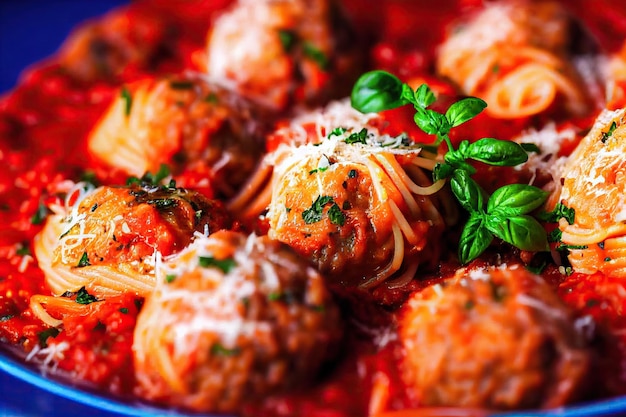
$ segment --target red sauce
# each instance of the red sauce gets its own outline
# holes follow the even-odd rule
[[[187,2],[157,0],[134,2],[129,11],[147,10],[163,16],[177,28],[174,49],[178,52],[150,71],[132,66],[115,78],[91,83],[73,79],[54,63],[45,64],[27,73],[20,85],[0,101],[0,162],[4,168],[0,173],[0,339],[28,350],[43,341],[47,327],[34,317],[28,306],[33,294],[50,294],[43,281],[43,274],[32,257],[31,239],[40,231],[43,203],[59,198],[52,185],[66,179],[76,181],[86,174],[95,172],[103,183],[118,184],[126,179],[118,172],[109,170],[86,156],[86,135],[111,101],[118,85],[143,77],[174,72],[194,66],[195,56],[203,47],[207,21],[229,1],[199,0]],[[262,416],[358,416],[366,414],[372,382],[378,377],[387,378],[394,409],[413,406],[402,385],[397,364],[398,346],[392,342],[380,351],[373,345],[370,333],[357,331],[349,335],[341,357],[316,385],[305,392],[270,397],[263,404],[249,406],[243,414]],[[344,6],[356,21],[362,39],[376,41],[371,50],[372,67],[388,69],[405,79],[427,78],[433,63],[433,47],[443,36],[445,24],[460,13],[481,3],[473,0],[439,1],[437,9],[427,2],[400,0],[386,2],[347,0]],[[59,367],[114,393],[130,393],[134,384],[131,347],[134,324],[142,301],[126,294],[100,302],[87,316],[64,321],[65,330],[55,342],[67,341],[71,345]],[[607,354],[601,362],[599,380],[603,382],[599,395],[626,394],[626,327],[623,314],[626,309],[626,287],[620,282],[600,275],[586,276],[575,274],[566,278],[551,268],[545,275],[555,284],[564,300],[580,313],[593,316],[608,336],[601,343],[600,351]],[[572,0],[569,4],[608,52],[619,49],[616,33],[626,34],[626,17],[618,0]],[[492,137],[508,138],[533,122],[529,120],[501,121],[482,115],[458,130],[452,140]],[[345,294],[351,309],[360,308],[354,314],[365,328],[375,329],[393,320],[393,315],[384,309],[364,307],[363,294]],[[413,283],[401,291],[375,292],[373,297],[392,307],[404,300],[410,291],[418,290],[451,273],[458,265],[452,262],[442,265],[437,273]],[[416,132],[411,118],[401,110],[387,113],[387,117],[395,129]],[[444,95],[454,96],[454,89],[441,80],[434,88]],[[480,174],[483,180],[500,186],[500,180],[488,169]],[[201,180],[197,172],[178,180],[187,187]],[[511,175],[507,181],[519,179]]]

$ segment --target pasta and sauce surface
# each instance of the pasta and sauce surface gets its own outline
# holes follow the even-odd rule
[[[482,416],[507,411],[548,409],[626,395],[626,283],[626,158],[626,15],[617,0],[519,1],[444,0],[435,7],[428,1],[238,0],[139,0],[77,27],[54,56],[24,73],[16,88],[0,99],[0,336],[2,348],[52,377],[133,401],[183,412],[248,416]],[[353,87],[361,75],[373,69],[396,74],[416,108],[392,106],[381,112],[360,112]],[[514,143],[524,152],[523,164],[488,161],[473,143],[492,144],[492,138]],[[469,96],[483,99],[488,106],[467,117],[449,111]],[[437,141],[423,115],[458,117]],[[501,190],[532,190],[540,198],[531,203]]]

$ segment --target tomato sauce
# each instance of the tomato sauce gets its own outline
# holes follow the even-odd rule
[[[206,23],[228,0],[203,0],[189,1],[147,0],[134,2],[128,9],[129,16],[142,10],[157,14],[172,24],[175,29],[173,52],[154,68],[130,67],[116,76],[91,82],[74,79],[55,62],[45,63],[27,73],[15,90],[0,100],[0,240],[0,339],[12,345],[22,345],[27,352],[51,341],[48,327],[35,317],[29,307],[30,297],[35,294],[51,294],[33,257],[31,243],[48,213],[44,203],[60,200],[61,196],[55,186],[65,180],[78,181],[96,176],[104,184],[121,184],[126,177],[88,158],[86,136],[112,100],[121,84],[146,77],[175,72],[195,67],[206,37]],[[387,386],[393,409],[416,406],[403,389],[397,364],[399,345],[392,341],[380,350],[372,343],[373,335],[384,331],[393,321],[393,308],[401,303],[409,294],[450,274],[458,265],[451,261],[442,265],[438,272],[397,291],[378,290],[368,295],[357,293],[343,294],[358,320],[362,330],[352,332],[338,360],[324,372],[319,383],[306,391],[274,396],[246,408],[243,414],[262,416],[358,416],[367,414],[373,383],[380,382]],[[370,66],[395,72],[405,80],[434,82],[428,74],[432,70],[434,46],[442,39],[446,24],[454,17],[483,3],[476,0],[439,1],[437,10],[428,2],[400,0],[386,2],[347,0],[344,7],[357,23],[360,39],[371,47]],[[133,391],[132,334],[142,300],[129,294],[98,303],[87,316],[65,320],[63,332],[55,343],[67,342],[69,346],[58,367],[113,393],[124,395]],[[566,277],[552,270],[544,274],[554,283],[563,299],[581,315],[590,314],[609,336],[598,342],[606,356],[600,362],[602,388],[597,395],[626,395],[626,287],[621,283],[598,274],[589,277],[576,274]],[[571,0],[568,4],[579,15],[606,52],[619,50],[622,38],[614,34],[626,34],[626,13],[615,13],[621,5],[618,0],[587,1]],[[533,120],[501,121],[482,114],[452,135],[453,142],[484,137],[510,138],[524,127],[533,126]],[[420,137],[405,109],[386,113],[386,117],[395,130],[411,132]],[[442,95],[442,102],[455,99],[453,87],[442,80],[432,86]],[[200,173],[190,173],[178,183],[190,187],[201,182]],[[488,169],[480,174],[482,182],[491,180],[494,187],[501,185],[500,179]],[[369,308],[364,306],[367,296],[381,301],[387,307]],[[509,171],[506,181],[520,180],[513,171]],[[589,119],[575,123],[588,127]]]

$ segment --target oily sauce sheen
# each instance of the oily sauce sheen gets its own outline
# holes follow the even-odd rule
[[[60,374],[75,375],[85,383],[130,399],[136,388],[132,348],[134,328],[145,298],[131,294],[118,295],[88,306],[84,315],[65,320],[60,335],[35,316],[29,306],[33,294],[53,295],[34,256],[33,239],[42,229],[51,205],[63,203],[59,185],[65,180],[89,180],[101,185],[124,185],[129,175],[98,160],[87,150],[87,137],[114,100],[118,100],[120,86],[197,67],[198,56],[205,46],[208,22],[231,2],[223,0],[164,1],[136,1],[106,18],[108,25],[92,21],[90,30],[69,39],[57,56],[24,73],[16,88],[0,100],[0,276],[0,338],[6,346],[21,346],[26,355],[36,346],[45,347],[50,339],[70,345],[56,366]],[[275,394],[241,407],[242,415],[267,416],[331,416],[342,417],[367,415],[380,401],[392,416],[393,411],[414,408],[418,403],[407,393],[401,369],[403,347],[398,339],[386,334],[409,294],[429,288],[461,267],[453,254],[444,254],[437,268],[399,288],[378,287],[368,292],[341,285],[331,288],[349,323],[357,323],[346,330],[340,350],[309,386],[282,394]],[[362,69],[383,68],[403,78],[426,82],[443,97],[436,104],[444,109],[459,95],[451,84],[432,76],[436,49],[452,19],[482,7],[482,0],[439,0],[436,10],[429,1],[396,0],[383,2],[347,0],[341,3],[351,25],[350,41],[364,52]],[[546,258],[548,265],[541,275],[579,317],[590,315],[600,329],[591,341],[597,368],[580,401],[626,394],[626,343],[622,313],[626,307],[626,287],[622,280],[597,273],[564,275]],[[626,17],[617,0],[572,0],[564,3],[605,55],[618,52],[626,35]],[[460,140],[487,137],[510,139],[525,128],[542,126],[548,119],[582,130],[589,129],[597,111],[573,117],[557,107],[542,115],[503,120],[483,114],[455,130],[451,138],[455,144]],[[228,181],[200,168],[175,172],[176,185],[200,192],[204,198],[225,200],[233,194],[232,186],[211,185],[211,181]],[[480,166],[475,179],[490,191],[510,182],[528,183],[530,173],[507,168],[503,170]],[[473,266],[521,261],[534,266],[544,260],[496,242]],[[383,113],[392,135],[407,132],[419,142],[429,139],[413,125],[411,110],[399,109]],[[263,234],[269,226],[260,219],[235,219],[227,228]],[[459,230],[441,236],[445,250],[455,252]],[[388,388],[381,398],[371,397],[380,385]],[[562,146],[561,152],[570,153],[577,139]],[[280,144],[280,138],[268,139],[267,150]],[[387,336],[389,340],[381,349],[379,342]],[[537,181],[545,184],[550,179],[539,177]],[[348,88],[335,98],[350,93]],[[159,230],[157,224],[147,235]],[[71,300],[79,294],[66,294]]]

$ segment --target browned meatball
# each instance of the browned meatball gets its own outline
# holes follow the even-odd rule
[[[114,79],[129,73],[154,69],[159,63],[172,54],[175,28],[161,16],[130,8],[113,11],[101,19],[87,23],[72,33],[60,51],[60,65],[76,78],[85,81],[93,81],[105,79]]]
[[[61,294],[67,291],[74,292],[84,286],[93,294],[99,296],[109,296],[131,291],[141,295],[149,293],[155,287],[155,253],[165,256],[178,252],[190,244],[196,233],[209,233],[231,227],[232,220],[221,203],[207,198],[198,192],[175,187],[156,186],[144,183],[121,187],[106,186],[86,190],[77,187],[77,192],[68,194],[75,200],[60,212],[48,218],[46,225],[36,239],[35,250],[39,264],[46,274],[46,282],[55,294]]]
[[[412,296],[406,306],[400,328],[401,339],[405,350],[403,378],[422,405],[445,406],[482,407],[501,409],[559,406],[575,399],[583,387],[590,365],[590,352],[585,346],[583,338],[574,325],[572,316],[549,286],[539,277],[532,274],[522,267],[513,266],[506,269],[497,268],[458,273],[454,279],[438,284]]]
[[[200,411],[236,412],[247,401],[253,401],[273,393],[298,386],[312,380],[339,340],[342,328],[339,311],[319,274],[285,245],[266,237],[246,236],[234,232],[222,231],[205,238],[197,238],[189,248],[174,257],[164,261],[159,274],[157,290],[149,297],[138,319],[133,346],[139,395],[147,399]]]
[[[242,184],[254,170],[262,151],[260,127],[262,118],[244,100],[221,87],[207,82],[197,75],[186,74],[166,78],[146,79],[124,86],[99,123],[93,129],[88,138],[88,149],[93,156],[111,166],[121,169],[129,175],[140,176],[149,171],[156,172],[161,164],[168,164],[176,174],[188,169],[196,172],[209,180],[217,193],[228,196]]]

